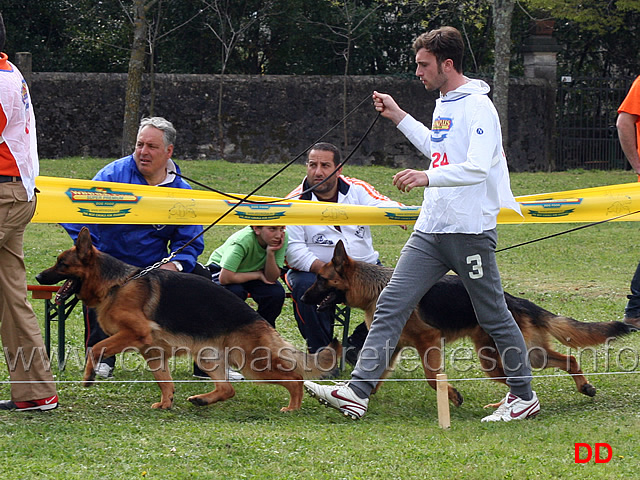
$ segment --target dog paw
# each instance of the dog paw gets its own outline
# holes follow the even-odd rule
[[[91,387],[95,382],[95,373],[93,373],[93,374],[89,376],[85,376],[83,379],[83,381],[82,385],[85,387]]]
[[[172,408],[172,402],[168,404],[165,402],[157,402],[151,405],[152,410],[153,409],[160,409],[167,410]]]
[[[463,401],[463,397],[458,391],[454,389],[453,396],[450,396],[450,400],[453,404],[454,406],[458,407],[462,405]]]
[[[187,398],[187,400],[196,406],[204,406],[208,405],[208,403],[198,396],[192,396]]]
[[[581,387],[580,392],[588,396],[593,397],[596,395],[596,388],[592,385],[588,383],[586,383]]]

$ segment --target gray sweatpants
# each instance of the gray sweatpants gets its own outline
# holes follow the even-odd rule
[[[459,275],[469,295],[480,325],[493,339],[501,356],[508,384],[513,394],[526,400],[532,398],[531,373],[525,342],[521,332],[507,307],[495,258],[497,231],[493,229],[479,234],[430,234],[414,231],[405,245],[391,279],[380,295],[373,321],[349,385],[362,398],[368,398],[388,365],[401,333],[411,313],[419,301],[432,286],[451,269]]]

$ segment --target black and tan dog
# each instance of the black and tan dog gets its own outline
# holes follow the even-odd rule
[[[405,326],[391,360],[391,367],[385,372],[383,379],[389,375],[402,348],[410,346],[416,348],[422,361],[424,370],[431,386],[436,389],[435,377],[441,370],[442,346],[466,336],[472,340],[484,371],[491,377],[504,383],[505,376],[501,360],[492,338],[479,326],[469,297],[459,277],[449,274],[439,281],[424,295]],[[550,342],[551,337],[572,348],[584,347],[603,343],[610,339],[636,331],[635,327],[626,323],[616,321],[608,322],[584,323],[568,317],[555,315],[530,301],[504,293],[507,305],[523,333],[533,368],[555,367],[564,370],[573,375],[578,391],[589,396],[595,396],[596,390],[585,378],[574,356],[562,354],[552,349]],[[302,300],[323,309],[340,302],[364,310],[366,324],[371,326],[378,296],[391,277],[393,269],[353,260],[346,253],[343,245],[340,241],[336,246],[332,260],[322,268],[315,283],[305,293]],[[448,397],[453,404],[460,405],[463,399],[459,392],[449,384]]]
[[[174,391],[168,360],[175,355],[191,353],[196,361],[216,382],[212,392],[187,398],[195,405],[204,406],[234,397],[234,388],[225,379],[227,364],[239,368],[246,377],[284,386],[290,393],[290,402],[282,411],[299,409],[303,395],[302,381],[307,378],[322,378],[334,368],[342,347],[335,341],[326,349],[312,356],[299,351],[286,341],[248,305],[228,290],[200,276],[158,269],[153,270],[138,278],[133,278],[140,270],[99,251],[93,246],[88,229],[82,228],[74,247],[60,254],[55,265],[39,274],[36,279],[42,284],[54,284],[66,279],[55,300],[75,294],[89,306],[96,309],[100,327],[111,336],[94,346],[88,359],[84,375],[85,385],[90,385],[95,377],[94,367],[101,356],[108,357],[126,350],[136,349],[143,355],[161,390],[161,400],[151,407],[165,409],[172,407]]]

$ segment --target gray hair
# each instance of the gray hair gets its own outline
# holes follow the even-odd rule
[[[176,138],[176,130],[171,122],[162,117],[146,117],[141,120],[138,132],[138,135],[142,129],[148,126],[151,126],[160,130],[163,132],[163,136],[165,148],[166,148],[170,145],[174,145]]]

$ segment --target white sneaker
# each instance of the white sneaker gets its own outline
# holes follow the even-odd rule
[[[535,392],[533,392],[532,400],[526,401],[510,393],[508,393],[504,401],[494,413],[481,419],[482,422],[492,422],[518,420],[535,417],[540,411],[540,404]]]
[[[232,382],[241,381],[245,380],[245,378],[241,373],[230,368],[228,368],[227,371],[227,377],[228,381]]]
[[[320,403],[338,410],[352,419],[357,420],[363,417],[367,411],[369,399],[362,399],[346,384],[342,383],[335,385],[322,385],[309,381],[304,381],[304,387],[310,396],[317,399]]]
[[[113,378],[113,369],[109,364],[105,363],[99,363],[95,369],[95,372],[96,376],[106,379],[110,379]]]

